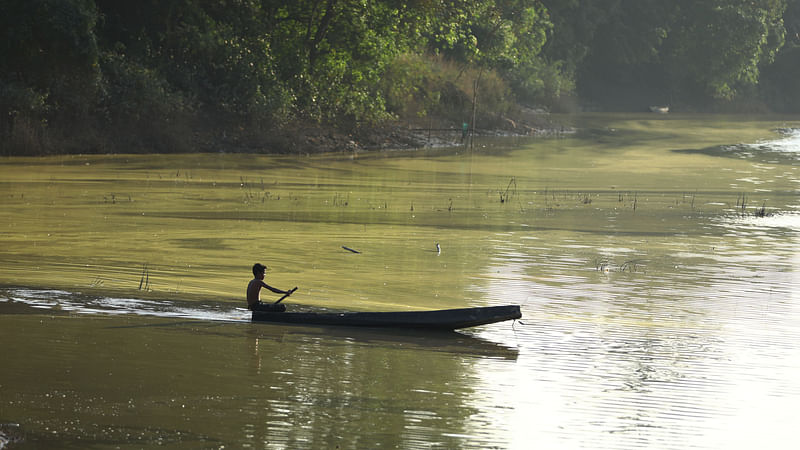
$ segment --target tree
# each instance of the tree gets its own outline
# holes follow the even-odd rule
[[[626,108],[638,103],[642,108],[648,102],[667,102],[674,101],[697,105],[702,103],[733,100],[739,92],[758,84],[759,67],[771,61],[782,44],[784,35],[782,17],[785,5],[784,0],[665,0],[602,0],[603,13],[587,17],[570,15],[587,3],[577,0],[556,11],[568,14],[568,19],[553,19],[558,24],[568,24],[567,30],[574,30],[585,24],[588,31],[581,34],[557,30],[554,37],[568,40],[578,36],[586,36],[591,42],[574,47],[582,50],[570,52],[568,43],[552,43],[547,50],[550,54],[559,55],[574,63],[578,76],[579,89],[584,96],[606,103],[617,103]]]
[[[692,95],[698,94],[715,99],[731,100],[735,97],[739,88],[758,84],[760,66],[773,60],[776,53],[784,42],[784,31],[782,17],[786,4],[781,0],[765,0],[757,2],[746,0],[681,0],[676,2],[672,29],[663,51],[662,59],[673,88],[684,91]]]
[[[777,53],[773,62],[763,68],[760,80],[759,92],[761,96],[773,109],[783,112],[797,112],[800,108],[800,79],[797,75],[800,71],[800,0],[789,0],[783,18],[786,31],[786,43]]]
[[[99,73],[97,65],[99,53],[94,31],[97,20],[97,12],[92,0],[2,0],[3,15],[0,21],[3,37],[0,46],[0,112],[6,118],[4,132],[8,135],[13,133],[16,120],[25,117],[35,121],[61,118],[74,120],[86,117],[95,98]]]
[[[384,115],[384,102],[382,94],[376,88],[386,66],[416,38],[416,30],[410,26],[409,18],[416,15],[404,2],[356,0],[301,0],[294,2],[270,2],[267,12],[270,46],[274,51],[280,78],[293,93],[297,115],[314,120],[354,123],[381,119]],[[409,37],[403,32],[412,32]]]

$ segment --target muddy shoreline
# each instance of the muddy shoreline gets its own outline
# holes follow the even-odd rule
[[[274,154],[309,154],[335,152],[358,152],[418,149],[467,145],[470,139],[469,126],[451,121],[432,119],[421,119],[412,121],[395,121],[348,131],[311,124],[292,124],[265,135],[249,136],[245,133],[227,133],[205,136],[195,147],[197,151],[206,152]],[[555,137],[575,133],[574,128],[554,122],[546,111],[532,110],[523,110],[512,117],[499,117],[487,122],[485,127],[478,126],[473,133],[475,137],[495,136],[500,137]]]
[[[7,156],[42,156],[64,154],[133,154],[212,153],[288,154],[347,153],[465,146],[470,142],[469,124],[441,118],[420,118],[389,121],[374,125],[364,126],[337,127],[305,122],[295,122],[278,127],[262,124],[223,123],[207,118],[197,122],[171,126],[161,129],[106,130],[102,133],[51,130],[51,134],[23,134],[6,143],[7,147],[0,146],[0,154]],[[574,133],[575,129],[557,122],[544,110],[519,107],[514,112],[501,115],[488,114],[478,118],[474,137],[520,137],[555,137]]]

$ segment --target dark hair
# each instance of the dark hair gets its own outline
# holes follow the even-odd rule
[[[259,263],[257,263],[253,265],[252,269],[254,276],[258,276],[257,275],[266,271],[267,267]]]

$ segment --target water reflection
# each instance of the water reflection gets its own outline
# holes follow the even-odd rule
[[[266,402],[251,401],[249,415],[261,419],[244,427],[256,446],[314,446],[343,442],[356,446],[372,446],[378,443],[414,447],[423,445],[462,446],[468,429],[470,409],[462,403],[474,393],[470,379],[455,374],[472,373],[471,365],[487,356],[489,360],[515,361],[517,351],[477,337],[451,333],[394,333],[377,330],[351,330],[334,328],[254,326],[248,330],[252,344],[254,377],[265,381],[254,386],[260,392],[267,390],[272,393]],[[492,441],[489,434],[473,442],[486,444]],[[373,430],[381,430],[379,435],[373,434]]]
[[[800,296],[800,248],[798,215],[792,211],[760,216],[734,211],[703,218],[697,233],[665,233],[644,238],[626,232],[625,222],[608,228],[609,234],[584,234],[578,239],[555,232],[533,236],[498,234],[488,270],[472,288],[493,299],[510,298],[522,303],[526,325],[511,334],[501,328],[483,331],[487,338],[520,342],[521,365],[501,368],[489,364],[480,366],[481,388],[493,395],[472,401],[484,423],[512,423],[507,443],[513,447],[530,446],[532,437],[523,431],[532,422],[538,423],[536,442],[552,448],[751,448],[763,445],[786,448],[800,419],[793,406],[800,398]],[[795,208],[796,198],[787,198],[788,207]]]
[[[515,448],[532,445],[524,424],[538,423],[537,443],[560,448],[586,447],[591,448],[751,448],[765,443],[784,448],[800,419],[791,404],[800,399],[800,328],[800,277],[800,256],[794,217],[751,218],[712,218],[713,226],[723,228],[723,235],[667,236],[661,241],[629,239],[626,235],[584,235],[579,243],[556,234],[535,239],[505,234],[497,237],[490,266],[473,288],[492,299],[512,299],[523,304],[524,325],[511,333],[501,328],[481,332],[486,338],[520,343],[520,365],[505,367],[486,364],[480,366],[481,388],[493,394],[473,401],[483,423],[511,423],[507,444]],[[634,270],[626,261],[645,261]],[[598,267],[595,261],[610,261]]]
[[[489,360],[512,363],[517,359],[517,350],[477,337],[454,333],[401,335],[372,330],[340,330],[329,328],[285,327],[233,322],[184,321],[154,316],[143,323],[139,316],[117,315],[52,316],[46,319],[50,326],[38,325],[43,316],[29,313],[14,316],[0,315],[3,342],[23,330],[37,342],[33,358],[14,353],[5,358],[6,368],[0,376],[3,386],[13,383],[14,391],[3,391],[3,417],[18,418],[30,445],[74,447],[79,441],[91,445],[118,445],[133,441],[143,445],[169,444],[182,448],[237,442],[239,446],[269,447],[388,446],[413,447],[433,442],[448,447],[460,447],[471,430],[469,417],[475,412],[465,404],[474,395],[472,369],[476,361]],[[483,432],[473,445],[486,446],[495,441],[491,433]],[[44,381],[33,376],[47,366],[49,375]]]

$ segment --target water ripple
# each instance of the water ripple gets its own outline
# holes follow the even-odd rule
[[[157,301],[132,298],[99,297],[83,295],[76,293],[59,290],[14,288],[0,291],[0,302],[16,303],[29,306],[36,309],[43,309],[82,314],[110,314],[114,315],[125,314],[171,318],[185,318],[201,320],[224,321],[250,321],[250,312],[243,308],[233,308],[223,305],[204,304],[199,306],[195,303],[191,302],[180,303],[175,301]]]

